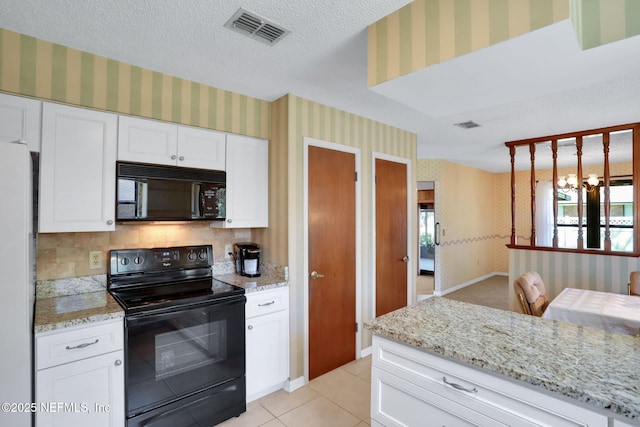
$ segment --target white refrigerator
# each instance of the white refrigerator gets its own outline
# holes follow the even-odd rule
[[[0,403],[16,404],[15,408],[9,407],[10,412],[4,405],[0,413],[0,426],[31,426],[33,415],[29,412],[11,412],[12,409],[24,409],[19,406],[33,402],[33,380],[32,345],[33,315],[35,295],[34,289],[35,249],[33,229],[33,204],[31,155],[26,143],[22,141],[0,143],[0,350],[1,354],[0,371]]]

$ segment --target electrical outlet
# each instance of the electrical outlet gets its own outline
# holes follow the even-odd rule
[[[89,265],[90,269],[95,269],[102,268],[102,252],[100,251],[93,251],[89,252]]]
[[[225,248],[224,258],[228,259],[232,257],[233,248],[232,244],[227,244],[226,243]]]

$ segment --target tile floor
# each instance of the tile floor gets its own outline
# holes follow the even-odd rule
[[[237,418],[231,419],[219,425],[223,427],[255,427],[259,426],[272,427],[290,426],[321,427],[327,426],[334,427],[348,426],[364,427],[370,425],[371,355],[345,365],[313,380],[303,387],[291,393],[280,390],[248,404],[247,411]]]

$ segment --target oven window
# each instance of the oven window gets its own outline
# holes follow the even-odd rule
[[[219,385],[235,378],[243,377],[245,372],[244,297],[195,308],[178,310],[167,313],[126,317],[126,324],[126,375],[127,413],[129,417],[145,412],[199,391]]]
[[[157,380],[161,380],[209,365],[214,364],[226,358],[227,335],[226,337],[227,320],[223,319],[209,323],[205,320],[200,324],[191,327],[184,319],[177,318],[172,322],[176,330],[157,334],[155,338],[155,372]],[[205,313],[190,313],[190,315],[202,315]],[[195,319],[197,323],[200,319]]]

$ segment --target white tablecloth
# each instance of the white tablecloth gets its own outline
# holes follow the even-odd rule
[[[542,317],[602,329],[613,332],[631,335],[638,335],[640,331],[640,297],[612,293],[570,288],[565,288],[548,306]]]

